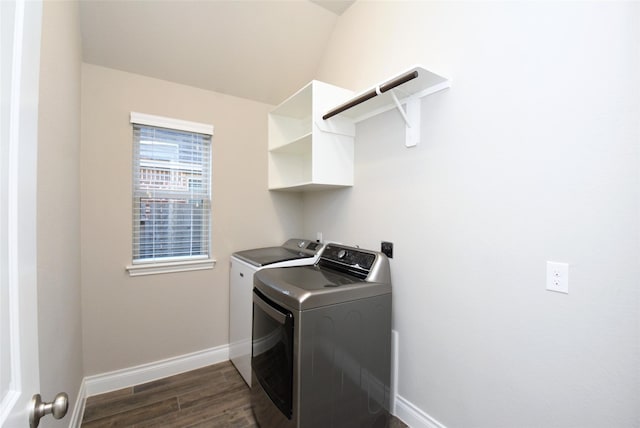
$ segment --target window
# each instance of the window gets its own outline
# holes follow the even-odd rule
[[[212,126],[135,113],[131,113],[133,132],[133,202],[132,206],[133,224],[133,265],[127,268],[131,276],[145,274],[211,268],[210,251],[211,194],[211,146]]]

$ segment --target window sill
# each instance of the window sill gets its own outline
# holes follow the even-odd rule
[[[146,263],[136,264],[126,266],[126,269],[131,277],[136,276],[170,273],[200,270],[213,269],[217,261],[213,259],[201,259],[199,260],[180,261],[172,262]]]

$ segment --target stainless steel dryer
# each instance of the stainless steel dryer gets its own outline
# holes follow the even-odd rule
[[[324,428],[385,427],[389,424],[390,386],[391,310],[391,285],[388,259],[382,253],[328,243],[317,265],[311,266],[269,269],[257,272],[254,277],[252,355],[252,407],[259,425],[265,428]]]

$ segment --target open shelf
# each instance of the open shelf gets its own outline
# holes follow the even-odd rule
[[[312,133],[310,132],[302,136],[285,144],[280,145],[268,150],[272,153],[282,153],[297,154],[310,153],[312,149]]]
[[[292,186],[296,186],[299,183],[304,183],[312,181],[311,156],[311,150],[301,151],[297,153],[284,151],[271,151],[268,153],[269,169],[269,188],[273,189]]]
[[[323,190],[344,188],[349,186],[341,185],[325,184],[308,181],[309,182],[301,182],[294,184],[290,185],[286,185],[279,187],[270,187],[270,190],[285,191],[293,192],[314,191],[319,191]]]
[[[268,123],[269,129],[269,148],[270,150],[296,142],[305,136],[311,134],[312,128],[311,116],[309,115],[298,118],[285,116],[275,115],[269,115]]]
[[[353,134],[348,136],[351,124],[345,128],[340,126],[343,120],[323,121],[320,116],[326,109],[352,95],[351,91],[318,81],[312,81],[269,113],[268,120],[269,139],[268,144],[269,190],[288,190],[295,191],[318,190],[324,188],[351,186],[353,182]]]
[[[391,109],[397,107],[396,103],[393,97],[395,95],[401,104],[411,98],[420,98],[450,87],[450,81],[446,78],[423,68],[422,66],[415,66],[383,82],[357,94],[348,100],[326,112],[329,115],[331,111],[339,109],[343,106],[353,103],[360,99],[367,98],[367,99],[335,115],[345,117],[357,122]],[[384,92],[380,92],[388,84],[409,75],[413,75],[414,72],[418,76],[407,81]]]
[[[313,83],[309,83],[288,98],[275,108],[270,114],[285,117],[301,119],[310,116],[312,107],[313,93]]]

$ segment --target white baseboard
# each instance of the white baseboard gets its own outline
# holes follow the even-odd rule
[[[225,361],[229,360],[229,350],[228,345],[221,346],[184,355],[111,372],[85,377],[81,383],[69,424],[69,428],[80,428],[87,398],[91,396],[141,384]]]
[[[217,347],[141,365],[129,368],[91,376],[85,377],[84,381],[85,385],[86,397],[113,391],[124,388],[145,383],[225,361],[229,360],[229,349],[227,344]]]
[[[391,374],[390,391],[392,399],[391,408],[391,413],[395,415],[396,413],[396,397],[398,393],[398,382],[399,370],[398,366],[399,360],[399,336],[397,330],[392,330],[391,335]]]
[[[395,400],[395,416],[397,417],[405,423],[411,428],[446,428],[445,426],[424,412],[412,403],[397,394]]]
[[[229,360],[229,348],[227,344],[217,347],[120,370],[86,377],[82,381],[69,425],[70,428],[79,428],[81,423],[87,397],[117,390],[149,382]],[[393,405],[394,415],[400,419],[412,428],[447,428],[400,395],[396,395]],[[397,383],[397,372],[393,378]]]
[[[86,387],[85,380],[83,379],[80,386],[79,390],[73,410],[69,424],[69,428],[80,428],[85,407],[86,399]]]

